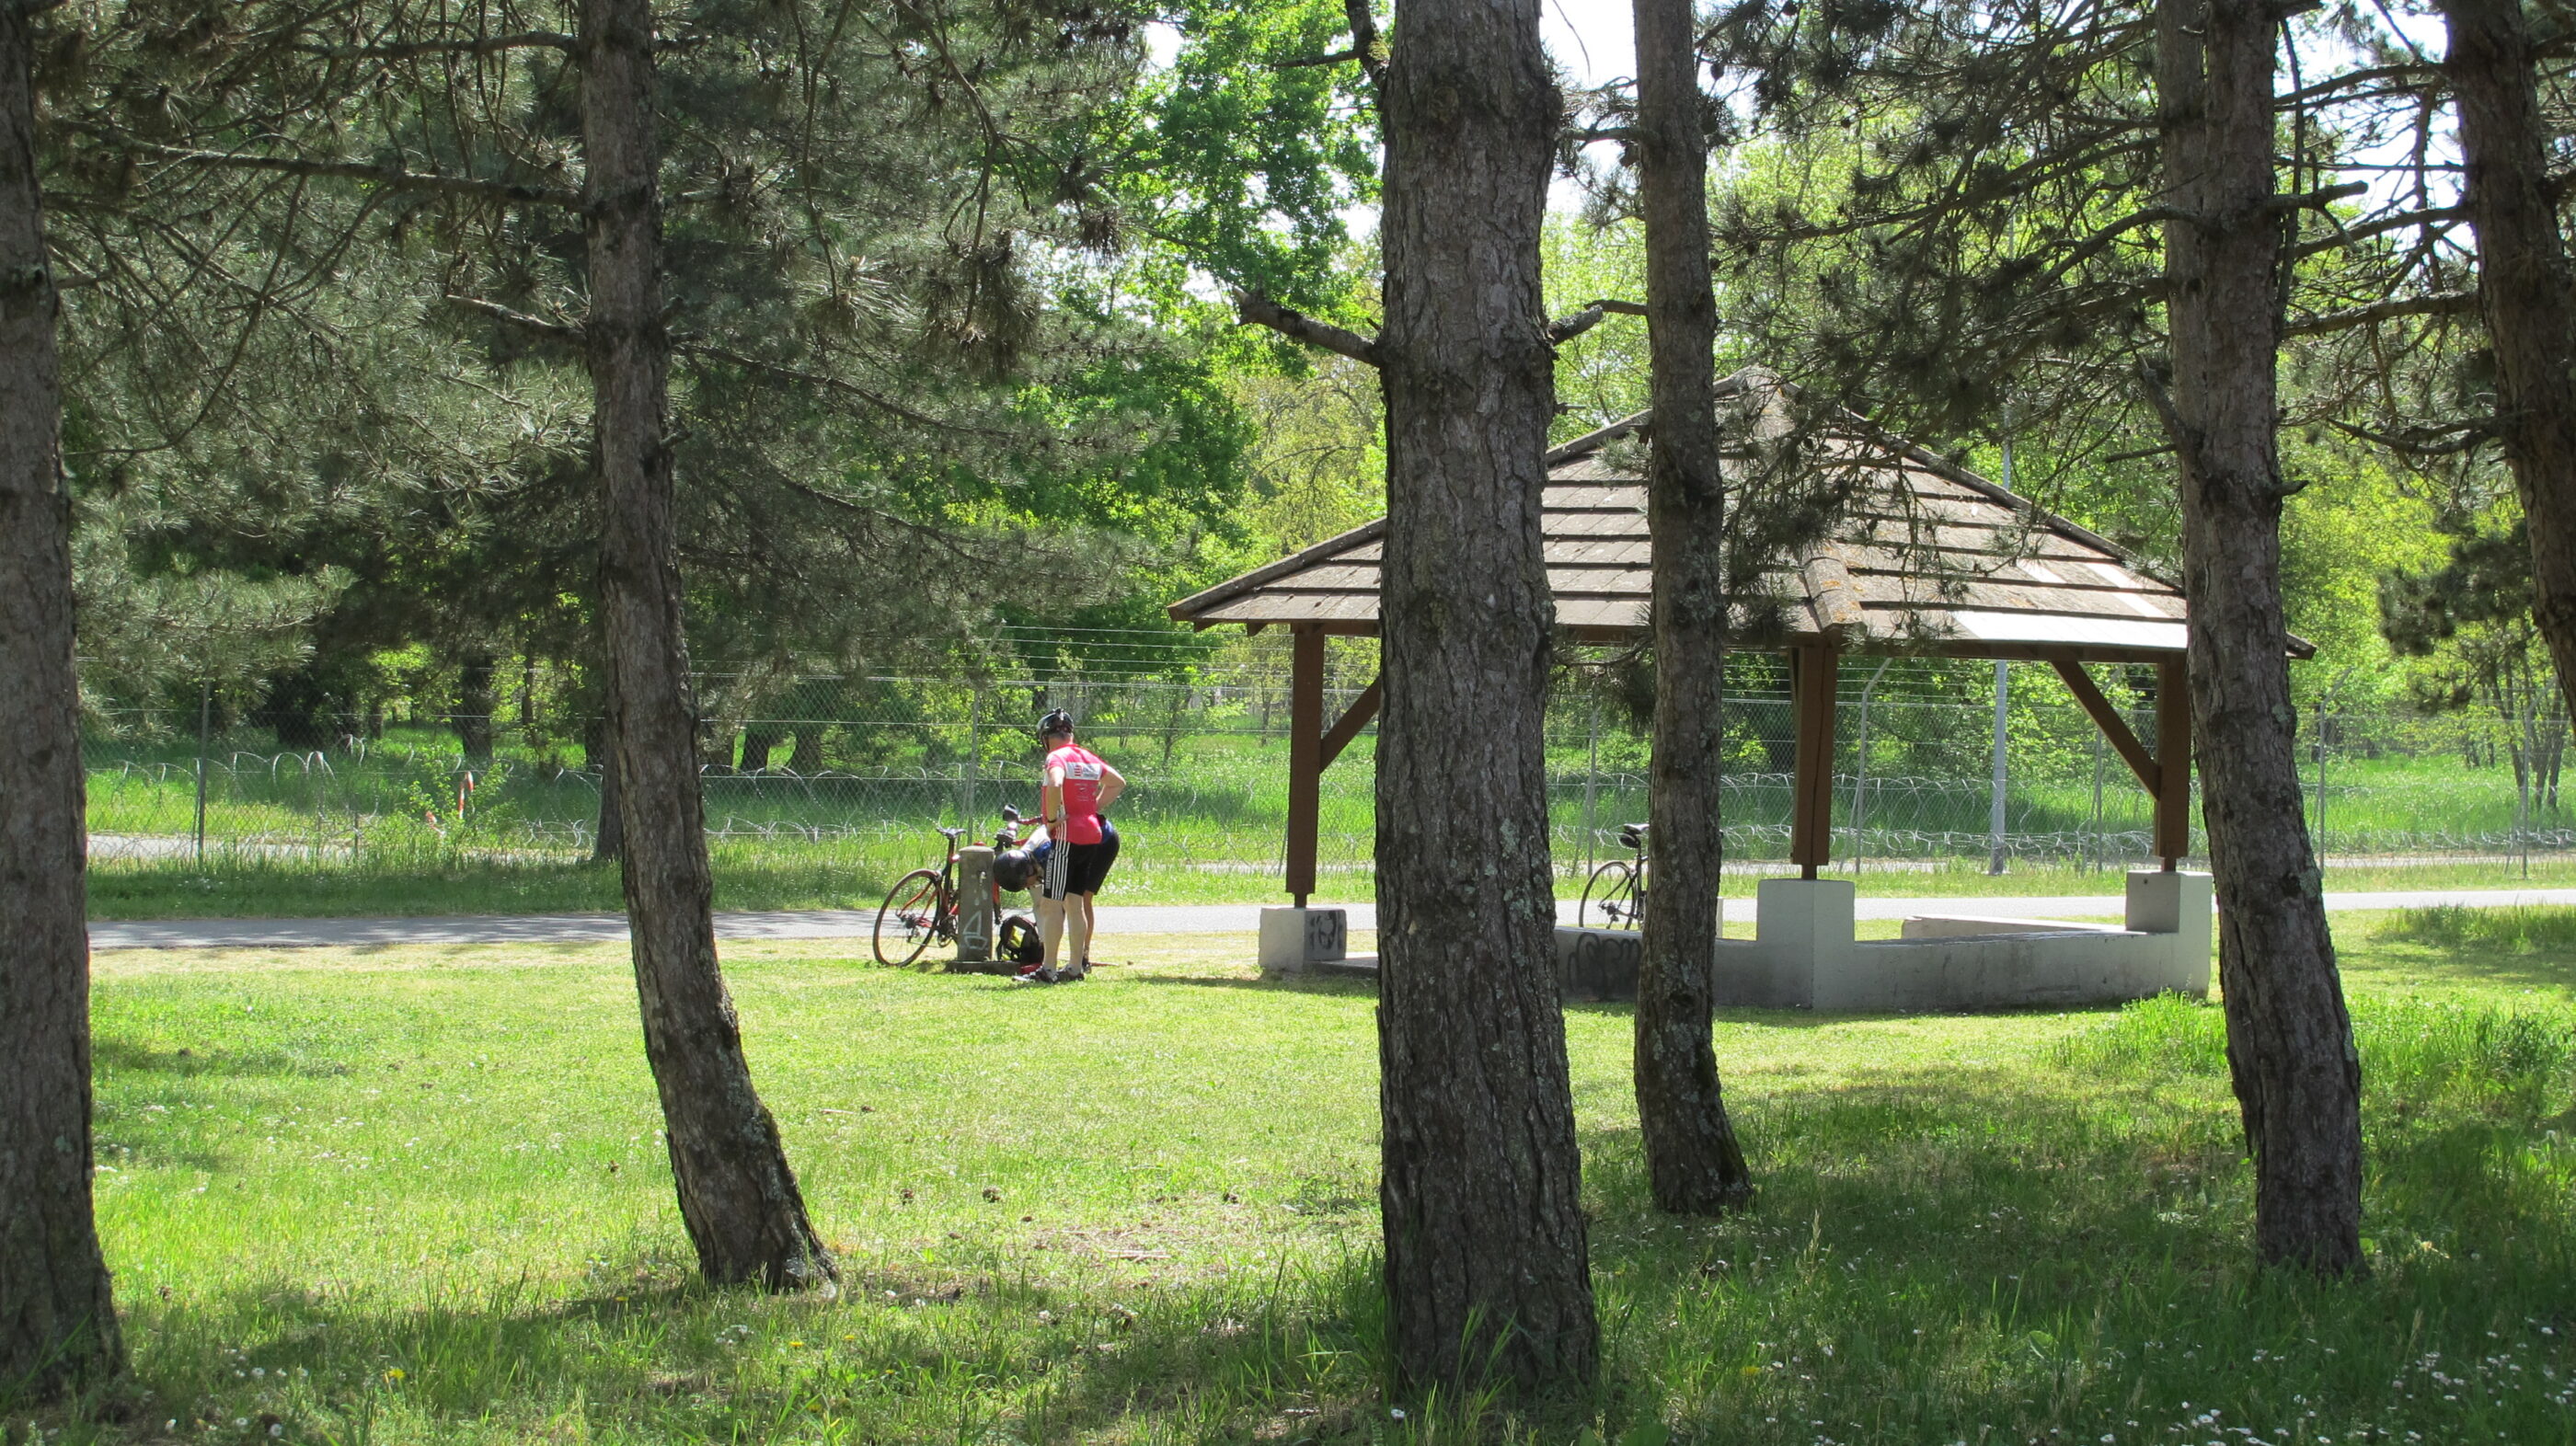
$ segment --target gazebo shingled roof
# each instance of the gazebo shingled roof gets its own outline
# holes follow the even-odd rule
[[[1961,656],[2150,662],[2182,652],[2185,638],[2183,593],[2113,543],[1921,448],[1883,436],[1856,419],[1820,439],[1821,465],[1850,471],[1850,501],[1831,543],[1774,567],[1788,610],[1788,646],[1832,637],[1842,648]],[[1646,631],[1652,575],[1644,479],[1609,446],[1646,428],[1652,415],[1644,411],[1552,450],[1543,505],[1544,548],[1560,628],[1585,641],[1625,641]],[[1329,634],[1374,635],[1378,619],[1378,565],[1385,520],[1381,518],[1170,605],[1170,616],[1193,625],[1316,625]],[[1765,421],[1795,392],[1755,372],[1741,372],[1719,383],[1720,395],[1750,402]]]
[[[2155,848],[2169,870],[2188,847],[2188,710],[2184,703],[2185,600],[2180,588],[2147,570],[2126,550],[1968,470],[1841,412],[1809,443],[1811,465],[1839,473],[1847,502],[1830,539],[1769,567],[1787,614],[1787,634],[1764,645],[1789,653],[1799,720],[1791,857],[1812,878],[1830,851],[1832,721],[1837,655],[1848,650],[2050,661],[2156,800]],[[1312,890],[1319,774],[1376,712],[1375,683],[1327,730],[1321,717],[1324,637],[1377,634],[1384,517],[1169,605],[1170,616],[1198,627],[1283,625],[1294,631],[1288,887],[1301,903]],[[1542,511],[1544,551],[1559,627],[1581,641],[1631,641],[1648,631],[1652,557],[1642,470],[1610,445],[1651,425],[1643,411],[1550,451]],[[1796,389],[1755,368],[1721,380],[1738,467],[1750,456],[1745,441],[1787,436]],[[2158,664],[2156,747],[2151,755],[2084,669],[2090,661]],[[2293,655],[2307,657],[2313,646],[2293,638]]]

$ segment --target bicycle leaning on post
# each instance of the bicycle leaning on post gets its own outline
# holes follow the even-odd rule
[[[878,913],[872,930],[874,955],[880,964],[899,967],[912,965],[934,941],[953,945],[958,939],[959,892],[957,883],[958,843],[966,829],[939,827],[936,831],[945,839],[945,856],[939,868],[918,868],[895,881]],[[996,852],[1016,846],[1013,828],[1022,821],[1015,807],[1003,808],[1004,825],[994,840]],[[1000,885],[993,888],[996,919],[1000,918]]]
[[[1604,861],[1588,877],[1577,916],[1577,926],[1591,928],[1634,929],[1642,926],[1647,884],[1647,824],[1634,823],[1621,826],[1620,842],[1637,853],[1633,861],[1615,858]]]

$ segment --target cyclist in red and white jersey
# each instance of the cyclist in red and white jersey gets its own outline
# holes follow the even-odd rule
[[[1094,898],[1117,856],[1120,840],[1105,815],[1127,782],[1114,768],[1075,741],[1072,717],[1059,708],[1046,714],[1037,729],[1047,752],[1042,766],[1041,813],[1052,840],[1038,902],[1045,958],[1033,977],[1041,983],[1087,975],[1094,933]],[[1062,943],[1069,924],[1074,964],[1064,967]]]

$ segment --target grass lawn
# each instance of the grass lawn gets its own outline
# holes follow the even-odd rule
[[[349,861],[218,849],[203,867],[184,859],[107,859],[92,864],[89,913],[96,919],[144,919],[519,914],[623,909],[615,867],[537,858],[517,860],[429,854]],[[914,848],[889,865],[882,849],[725,841],[714,844],[718,908],[751,910],[876,909],[899,870],[935,862],[935,847]],[[1870,869],[1857,880],[1864,897],[1980,897],[2120,894],[2122,871],[2025,865],[1995,877],[1968,860],[1935,872]],[[2519,865],[2480,863],[2329,867],[2326,887],[2341,890],[2576,887],[2576,858],[2535,858],[2527,879]],[[1134,904],[1283,903],[1278,876],[1259,870],[1216,872],[1153,865],[1147,859],[1123,859],[1107,893],[1113,902]],[[1318,901],[1353,902],[1373,899],[1373,876],[1362,871],[1325,874]],[[1728,896],[1753,898],[1760,878],[1730,870],[1724,881]],[[1584,879],[1562,874],[1557,881],[1562,898],[1580,898]]]
[[[1375,1275],[1374,993],[1367,985],[1261,983],[1245,937],[1118,938],[1093,982],[1050,990],[861,966],[846,943],[736,943],[726,957],[755,1069],[845,1277],[838,1300],[703,1290],[678,1227],[620,947],[105,953],[97,959],[99,1206],[136,1373],[120,1422],[45,1418],[60,1439],[359,1442],[1172,1442],[2287,1443],[2576,1441],[2575,913],[2459,912],[2338,918],[2369,1088],[2369,1279],[2328,1286],[2250,1268],[2248,1190],[2213,1007],[2164,1000],[2119,1011],[1926,1018],[1730,1013],[1716,1042],[1762,1190],[1752,1210],[1718,1222],[1657,1216],[1641,1178],[1623,1007],[1567,1012],[1607,1366],[1596,1396],[1534,1418],[1479,1400],[1390,1404]]]

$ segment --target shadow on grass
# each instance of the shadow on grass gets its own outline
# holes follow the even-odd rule
[[[2566,1166],[2527,1158],[2551,1145],[2543,1119],[2470,1117],[2445,1108],[2420,1127],[2373,1130],[2366,1224],[2371,1275],[2339,1284],[2254,1265],[2250,1171],[2222,1080],[2175,1088],[2048,1067],[2030,1072],[1910,1070],[1851,1084],[1740,1101],[1735,1119],[1751,1154],[1758,1193],[1747,1210],[1716,1220],[1682,1220],[1653,1210],[1634,1128],[1586,1132],[1587,1193],[1599,1201],[1592,1238],[1605,1322],[1634,1321],[1613,1354],[1624,1382],[1643,1396],[1688,1403],[1680,1428],[1722,1433],[1747,1420],[1795,1421],[1843,1441],[2118,1439],[2154,1439],[2208,1406],[2257,1431],[2421,1430],[2433,1439],[2563,1439],[2551,1389],[2498,1388],[2467,1405],[2404,1379],[2428,1351],[2476,1359],[2505,1348],[2567,1353],[2539,1324],[2562,1319],[2576,1238],[2561,1189]]]
[[[1375,978],[1355,976],[1299,975],[1264,977],[1232,977],[1162,974],[1152,974],[1120,982],[1152,986],[1171,986],[1236,990],[1264,993],[1310,994],[1341,997],[1363,996],[1374,997],[1377,987]]]
[[[2042,1051],[2007,1065],[1882,1068],[1822,1085],[1778,1080],[1733,1101],[1760,1189],[1750,1208],[1719,1220],[1682,1220],[1653,1210],[1633,1123],[1587,1129],[1582,1139],[1595,1280],[1607,1343],[1604,1436],[1665,1422],[1683,1437],[1756,1443],[2161,1439],[2211,1411],[2270,1436],[2565,1440],[2565,1410],[2547,1394],[2572,1364],[2562,1332],[2576,1284],[2570,1153],[2549,1131],[2566,1103],[2559,1074],[2544,1095],[2519,1092],[2521,1036],[2462,1027],[2364,1028],[2365,1072],[2427,1081],[2414,1095],[2372,1086],[2369,1279],[2326,1284],[2252,1265],[2250,1177],[2223,1075],[2203,1070],[2215,1010],[2166,1001],[2123,1011],[2084,1035],[2138,1046]],[[1035,1257],[1007,1257],[967,1270],[894,1254],[855,1260],[838,1302],[679,1287],[680,1263],[634,1252],[595,1261],[577,1296],[506,1281],[458,1299],[406,1280],[354,1296],[281,1281],[136,1309],[137,1370],[181,1421],[287,1419],[297,1437],[595,1434],[642,1439],[1425,1440],[1383,1409],[1384,1318],[1368,1247],[1375,1223],[1362,1182],[1322,1179],[1305,1198],[1347,1219],[1338,1258],[1155,1286],[1078,1274],[1049,1282]],[[2432,1355],[2481,1379],[2480,1392],[2414,1391]],[[1152,976],[1150,982],[1363,993],[1353,986]],[[1515,1440],[1510,1423],[1440,1439]],[[2400,1077],[2399,1047],[2436,1062]],[[2187,1047],[2196,1062],[2180,1073],[2154,1067]],[[1802,1026],[1856,1017],[1785,1015]]]
[[[273,1049],[211,1048],[184,1047],[159,1049],[103,1033],[92,1040],[93,1069],[101,1075],[120,1072],[188,1078],[208,1076],[247,1078],[327,1078],[351,1073],[349,1065]]]
[[[2443,948],[2404,940],[2390,941],[2374,936],[2349,947],[2343,966],[2346,974],[2359,981],[2399,990],[2426,985],[2505,986],[2565,993],[2576,992],[2576,951],[2553,949],[2528,951],[2488,947]]]
[[[144,1302],[128,1331],[149,1341],[135,1365],[160,1417],[215,1423],[272,1416],[298,1436],[361,1440],[381,1429],[477,1428],[550,1435],[570,1418],[592,1429],[668,1440],[925,1439],[1084,1439],[1136,1416],[1200,1420],[1269,1416],[1302,1402],[1311,1414],[1375,1393],[1382,1374],[1382,1322],[1371,1263],[1356,1258],[1247,1286],[1113,1293],[983,1276],[944,1279],[850,1267],[838,1300],[669,1284],[673,1262],[647,1263],[652,1282],[545,1300],[522,1284],[476,1300],[390,1308],[274,1280],[201,1302]]]

